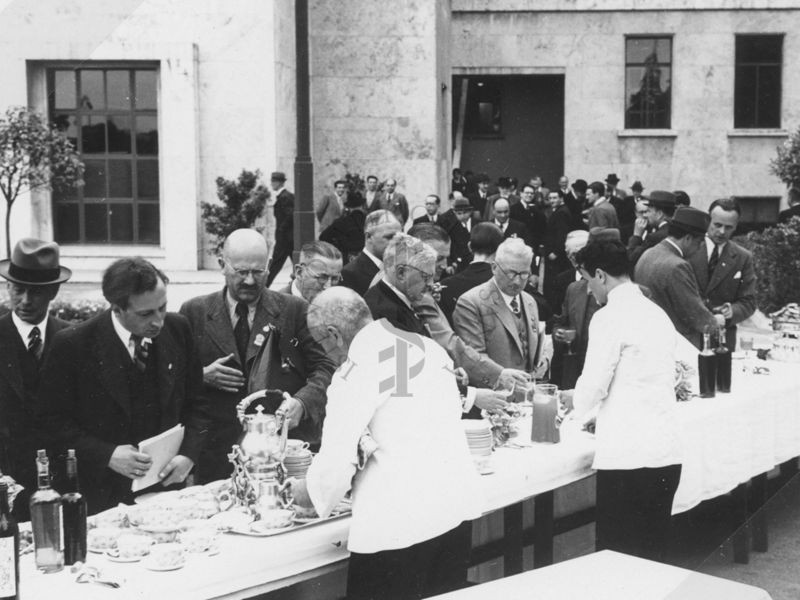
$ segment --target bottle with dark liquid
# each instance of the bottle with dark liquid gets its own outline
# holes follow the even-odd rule
[[[64,561],[66,565],[72,565],[78,562],[85,562],[87,550],[87,504],[79,489],[77,469],[77,461],[74,449],[69,449],[66,461],[66,471],[67,477],[66,492],[61,497],[63,517],[64,545]]]
[[[715,396],[716,382],[716,358],[715,353],[711,350],[710,333],[707,332],[703,334],[703,349],[698,356],[698,370],[699,378],[700,396],[704,398],[710,398]]]
[[[61,496],[54,490],[50,486],[49,460],[44,450],[37,450],[38,490],[32,494],[30,501],[30,512],[35,551],[34,555],[37,568],[46,573],[53,573],[63,569],[64,563],[62,529],[62,511]]]
[[[716,363],[716,390],[722,393],[729,393],[731,389],[731,380],[732,362],[731,351],[726,345],[726,333],[724,327],[720,327],[719,334],[719,346],[715,349]]]
[[[17,600],[19,596],[19,530],[16,520],[12,517],[8,501],[8,485],[4,482],[0,482],[0,600]]]

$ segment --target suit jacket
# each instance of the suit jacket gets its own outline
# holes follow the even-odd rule
[[[382,280],[366,292],[364,298],[375,320],[385,318],[396,328],[428,337],[430,334],[421,318]]]
[[[372,281],[379,271],[379,266],[362,251],[352,260],[344,266],[341,272],[342,281],[341,285],[350,288],[363,297],[369,288]]]
[[[702,335],[707,326],[713,332],[716,327],[716,320],[705,304],[699,290],[696,277],[690,264],[681,257],[677,249],[667,239],[644,253],[636,265],[634,273],[636,282],[649,288],[652,295],[651,299],[665,311],[672,321],[677,331],[698,348],[702,347]]]
[[[441,297],[439,305],[451,326],[453,322],[452,318],[458,299],[467,291],[487,281],[492,278],[492,268],[490,263],[481,261],[483,262],[470,263],[465,270],[442,280],[441,284],[445,286],[441,293]]]
[[[292,244],[293,235],[294,197],[292,193],[284,189],[278,194],[273,208],[276,226],[275,227],[275,237],[276,243]]]
[[[55,450],[51,464],[64,464],[60,454],[70,447],[76,450],[80,480],[90,513],[95,513],[132,499],[130,480],[107,467],[113,452],[118,445],[135,444],[142,440],[133,439],[132,409],[128,376],[133,361],[114,330],[110,311],[105,311],[90,320],[59,332],[43,367],[38,403],[43,425]],[[197,462],[206,439],[209,424],[208,411],[200,394],[202,371],[188,323],[183,316],[168,312],[161,331],[151,345],[155,353],[160,410],[160,428],[163,432],[180,422],[186,427],[179,453]]]
[[[380,194],[376,194],[375,198],[368,208],[369,212],[381,209],[388,210],[393,213],[400,223],[404,226],[409,216],[409,209],[407,199],[402,193],[395,191],[390,200],[386,191],[381,191]]]
[[[488,196],[483,211],[480,215],[481,218],[486,221],[492,221],[494,218],[494,203],[503,196],[498,193]],[[511,208],[520,202],[520,197],[514,194],[510,194],[506,199],[507,199]]]
[[[505,240],[513,237],[522,239],[526,244],[531,245],[532,241],[529,234],[529,231],[524,224],[510,217],[503,232]]]
[[[267,289],[263,290],[257,305],[246,354],[246,366],[239,359],[224,288],[222,291],[194,298],[183,304],[179,311],[188,318],[197,347],[201,364],[205,366],[222,357],[233,354],[233,358],[227,364],[249,373],[251,379],[256,377],[255,360],[261,347],[256,342],[272,335],[276,336],[275,352],[270,355],[266,383],[262,380],[257,388],[281,389],[304,403],[305,414],[301,423],[290,435],[313,443],[319,440],[325,413],[326,393],[334,368],[333,364],[318,344],[313,339],[307,327],[306,317],[308,304],[304,300]],[[247,387],[236,393],[222,391],[202,383],[201,395],[213,420],[208,443],[201,459],[199,478],[202,483],[230,475],[230,466],[226,456],[242,431],[236,415],[236,404],[250,392]]]
[[[456,266],[456,272],[461,272],[469,265],[472,259],[472,253],[469,247],[471,236],[471,229],[469,232],[464,225],[456,219],[453,221],[448,221],[449,226],[446,230],[450,238],[451,244],[451,249],[449,263]],[[473,227],[481,221],[473,216],[470,217],[471,222],[469,227]]]
[[[634,267],[645,251],[653,247],[668,237],[668,221],[663,221],[656,230],[648,232],[645,238],[635,235],[631,235],[627,243],[627,251],[628,257],[631,267]]]
[[[38,391],[37,387],[25,388],[20,357],[28,361],[27,347],[21,338],[9,312],[0,318],[0,468],[3,474],[9,475],[25,488],[14,503],[14,515],[24,521],[29,520],[28,498],[36,488],[35,456],[37,448],[42,448],[45,441],[36,427],[35,411]],[[35,366],[37,376],[52,347],[55,334],[72,325],[68,322],[49,316],[44,337],[45,342],[40,363]]]
[[[546,231],[544,235],[544,255],[547,261],[546,264],[553,277],[562,272],[570,267],[570,263],[567,257],[565,247],[565,242],[568,234],[572,229],[572,215],[565,203],[552,212],[546,224]],[[549,259],[551,253],[556,255],[556,259]]]
[[[726,303],[731,303],[733,314],[726,324],[728,333],[728,344],[731,349],[735,348],[736,325],[753,314],[757,306],[756,287],[756,278],[753,262],[752,253],[735,242],[729,241],[724,246],[712,277],[709,280],[708,269],[708,257],[705,248],[693,255],[689,260],[697,279],[699,289],[707,307],[713,308]]]
[[[789,208],[784,210],[779,213],[778,219],[778,223],[782,224],[787,223],[794,217],[800,217],[800,204],[795,204]]]
[[[625,245],[632,234],[634,223],[636,218],[635,209],[635,199],[631,196],[623,196],[614,195],[609,198],[609,202],[614,206],[620,226],[621,240]]]
[[[490,194],[489,195],[488,191],[485,197],[481,197],[480,192],[477,190],[472,193],[466,196],[476,213],[480,216],[484,214]]]
[[[320,232],[319,239],[332,244],[342,253],[343,262],[346,266],[363,249],[365,241],[364,226],[366,215],[362,210],[348,210],[345,214],[335,219],[330,226]]]
[[[539,326],[537,306],[533,298],[523,291],[520,295],[528,327],[527,333],[529,350],[525,358],[515,318],[492,279],[466,292],[459,298],[453,315],[454,329],[465,343],[505,368],[513,368],[533,372],[538,362],[539,334]]]
[[[620,229],[620,224],[617,212],[612,204],[607,200],[593,206],[589,211],[588,226],[590,230],[595,227],[612,228]]]
[[[574,380],[582,373],[588,341],[589,325],[594,314],[600,307],[594,297],[588,293],[588,283],[582,279],[577,281],[573,280],[567,287],[560,315],[554,316],[553,327],[568,327],[576,330],[576,338],[572,343],[572,347],[574,364],[569,367],[573,370],[567,376],[567,382],[562,378],[566,359],[564,357],[568,349],[568,344],[554,341],[554,352],[551,373],[552,380],[560,386],[564,385],[574,387]]]
[[[326,194],[317,203],[315,209],[315,213],[319,223],[319,231],[324,231],[343,213],[343,205],[344,199],[342,199],[342,206],[340,206],[338,197],[334,194]]]
[[[512,206],[510,210],[510,218],[523,224],[526,230],[525,242],[534,249],[535,253],[539,254],[539,246],[545,243],[545,237],[548,227],[548,219],[543,211],[533,204],[527,207],[521,202]]]
[[[450,219],[454,218],[454,214],[451,210],[438,214],[436,222],[433,224],[437,225],[446,231],[452,226]],[[424,223],[430,223],[429,215],[426,214],[413,220],[413,225]]]

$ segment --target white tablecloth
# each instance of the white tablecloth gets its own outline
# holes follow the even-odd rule
[[[489,598],[501,598],[505,600],[584,600],[588,598],[595,600],[705,600],[714,599],[737,600],[770,600],[770,595],[762,589],[659,563],[606,550],[517,575],[497,580],[436,597],[436,600],[483,600]]]

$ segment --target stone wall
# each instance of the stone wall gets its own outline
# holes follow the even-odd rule
[[[524,3],[508,1],[488,4],[477,0],[454,0],[451,46],[454,73],[515,74],[565,72],[565,171],[570,178],[603,179],[608,172],[616,172],[626,187],[639,178],[648,189],[685,189],[700,208],[708,205],[715,197],[734,194],[745,196],[783,195],[784,186],[768,172],[768,161],[775,156],[775,148],[800,122],[800,81],[791,76],[791,68],[800,58],[800,10],[659,10],[638,11],[588,10],[619,6],[625,2],[569,2],[548,12],[514,11]],[[781,130],[733,130],[734,49],[736,33],[785,33]],[[652,132],[624,129],[625,77],[625,34],[673,34],[672,129]],[[662,0],[659,4],[681,8],[682,2]]]

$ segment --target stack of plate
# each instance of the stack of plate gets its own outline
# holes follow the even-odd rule
[[[305,450],[300,452],[286,455],[284,459],[283,464],[286,469],[288,477],[305,478],[308,469],[312,461],[312,452]]]
[[[461,421],[464,426],[465,431],[469,448],[473,456],[487,456],[491,454],[492,450],[492,441],[491,424],[485,420],[474,420],[466,419]]]

